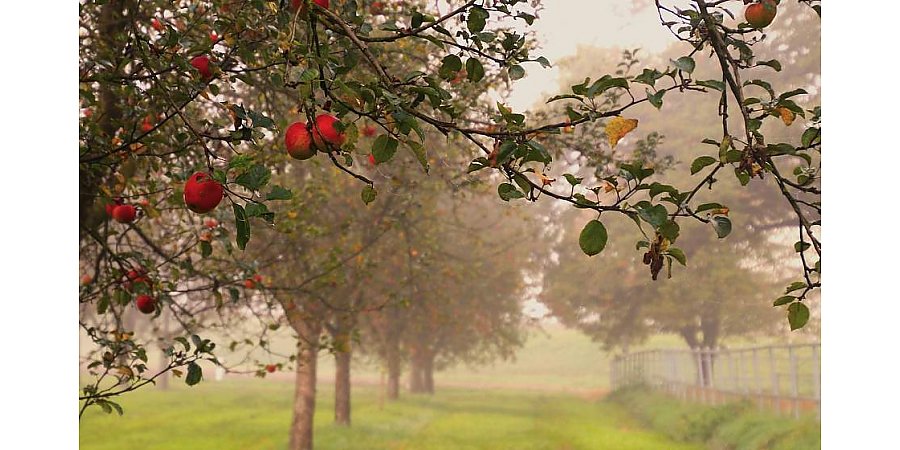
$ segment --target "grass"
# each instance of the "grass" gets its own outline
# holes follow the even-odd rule
[[[531,449],[539,450],[614,449],[618,450],[659,449],[686,450],[704,448],[700,445],[675,442],[661,433],[645,429],[618,404],[561,393],[477,390],[454,388],[441,390],[434,396],[404,396],[399,402],[381,403],[374,386],[355,389],[353,425],[350,429],[331,425],[332,402],[330,390],[320,389],[316,419],[316,449],[398,450]],[[291,407],[292,383],[267,380],[229,380],[205,383],[193,388],[179,386],[167,391],[148,389],[123,398],[125,416],[107,415],[96,409],[89,410],[80,424],[80,449],[144,449],[277,449],[286,447]]]

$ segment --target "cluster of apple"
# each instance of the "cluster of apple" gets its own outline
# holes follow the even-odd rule
[[[764,28],[772,23],[777,13],[777,0],[764,0],[752,3],[745,8],[745,20],[754,28],[760,29]]]
[[[137,208],[133,205],[125,204],[123,199],[119,198],[115,198],[112,203],[107,204],[105,208],[107,215],[117,222],[122,223],[130,223],[134,221],[137,215]]]
[[[263,277],[258,274],[254,274],[251,278],[247,278],[244,282],[244,287],[248,289],[255,289],[258,284],[263,284]]]

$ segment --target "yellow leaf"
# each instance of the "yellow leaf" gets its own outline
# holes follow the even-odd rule
[[[536,174],[541,181],[542,185],[542,187],[544,186],[553,185],[551,184],[557,180],[555,179],[551,179],[540,173],[536,173]]]
[[[789,109],[784,107],[775,108],[775,112],[777,112],[786,126],[790,126],[796,118],[795,113]]]
[[[630,132],[637,128],[638,124],[638,119],[627,119],[617,116],[609,121],[606,126],[606,132],[610,146],[614,149],[619,141]]]

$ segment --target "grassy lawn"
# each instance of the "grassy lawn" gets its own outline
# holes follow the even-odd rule
[[[349,429],[332,426],[332,391],[321,386],[316,421],[316,447],[322,449],[406,449],[410,450],[475,449],[545,449],[549,450],[604,449],[626,450],[633,449],[701,449],[695,445],[676,443],[659,433],[646,430],[617,404],[601,400],[592,400],[571,394],[533,391],[442,389],[433,397],[404,397],[397,403],[382,403],[375,387],[357,388],[354,393],[353,426]],[[80,424],[80,449],[190,449],[194,450],[249,449],[277,449],[286,447],[291,407],[292,383],[267,380],[228,380],[220,382],[206,382],[192,389],[179,385],[167,391],[147,389],[122,398],[125,416],[107,415],[96,409],[88,410]]]

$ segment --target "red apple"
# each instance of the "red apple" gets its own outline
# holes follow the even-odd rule
[[[300,8],[300,14],[305,16],[306,12],[306,7],[305,0],[291,0],[291,7],[292,11],[296,11]],[[314,3],[323,8],[329,9],[330,5],[330,0],[314,0]]]
[[[380,15],[384,13],[384,3],[380,1],[374,1],[370,6],[370,13],[374,15]]]
[[[253,279],[246,279],[244,282],[244,287],[248,289],[254,289],[256,285]]]
[[[369,154],[368,156],[368,160],[371,166],[372,164],[373,166],[377,164],[377,162],[373,154]]]
[[[147,115],[144,119],[141,125],[141,128],[142,132],[147,133],[153,130],[154,126],[151,121],[151,116]]]
[[[270,364],[265,366],[266,371],[270,373],[274,373],[277,369],[277,366],[273,364]]]
[[[222,185],[206,173],[200,172],[196,172],[186,181],[184,189],[184,201],[187,207],[192,211],[198,213],[206,213],[215,209],[222,199],[224,195],[224,189]]]
[[[263,278],[260,274],[256,274],[253,276],[253,280],[258,283],[262,283],[263,282]]]
[[[200,55],[193,58],[190,62],[191,66],[198,70],[202,78],[205,80],[212,78],[212,71],[210,67],[210,61],[208,56],[204,55]]]
[[[316,149],[311,144],[311,137],[306,122],[295,122],[287,128],[285,135],[285,144],[289,155],[295,159],[302,160],[308,159],[312,157],[316,154]]]
[[[212,238],[212,234],[208,231],[205,231],[200,234],[199,239],[200,241],[211,242]]]
[[[136,217],[136,208],[131,205],[126,205],[122,204],[115,207],[112,211],[112,218],[116,221],[120,223],[129,223],[133,222]]]
[[[105,209],[108,216],[111,218],[113,217],[113,212],[116,207],[123,204],[123,200],[120,198],[115,198],[114,200],[113,198],[113,203],[109,203],[105,205]]]
[[[164,30],[164,27],[162,23],[157,18],[153,18],[151,22],[151,24],[152,28],[160,32]]]
[[[149,295],[139,295],[135,301],[137,309],[141,312],[145,314],[151,314],[155,312],[156,308],[156,300]]]
[[[81,284],[84,285],[90,284],[93,280],[92,276],[89,274],[84,274],[81,278]]]
[[[212,42],[214,42],[218,41],[219,37],[215,31],[209,33],[209,37]]]
[[[129,270],[126,274],[126,281],[124,282],[124,286],[126,290],[132,290],[132,287],[136,284],[143,284],[149,288],[150,280],[146,273],[146,270],[141,267],[137,267],[139,268]]]
[[[334,124],[339,121],[336,117],[327,114],[323,114],[316,117],[313,138],[315,144],[318,149],[322,151],[329,151],[332,147],[340,147],[345,142],[345,135],[336,129]]]
[[[745,19],[753,28],[762,29],[772,23],[777,13],[777,5],[775,0],[762,0],[764,1],[751,4],[745,9]]]
[[[92,116],[93,112],[91,108],[84,108],[82,111],[83,114],[85,118],[89,118]]]
[[[362,132],[363,136],[367,137],[371,137],[375,135],[376,133],[376,129],[374,126],[366,124],[362,129]]]
[[[204,225],[208,228],[212,229],[217,227],[219,225],[218,224],[217,220],[213,218],[210,218],[205,221]]]

